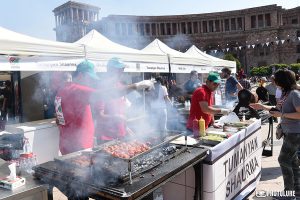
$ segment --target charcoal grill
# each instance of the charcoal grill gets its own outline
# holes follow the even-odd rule
[[[93,198],[116,199],[132,199],[141,198],[145,196],[168,181],[173,177],[199,162],[206,157],[208,150],[204,148],[195,146],[193,147],[185,145],[177,147],[175,152],[171,153],[162,160],[153,165],[141,170],[134,170],[134,163],[138,160],[143,158],[150,153],[162,148],[166,148],[169,142],[183,135],[178,135],[164,142],[154,145],[149,151],[128,159],[119,159],[117,158],[105,157],[113,160],[113,162],[118,162],[122,169],[122,171],[126,169],[127,173],[117,173],[114,170],[103,168],[100,162],[95,165],[96,160],[93,160],[95,154],[102,154],[101,150],[104,146],[100,146],[91,152],[78,152],[64,156],[58,159],[39,165],[34,168],[36,177],[49,184],[61,188],[66,189],[65,185],[69,187],[73,187],[72,191],[75,195],[88,196]],[[78,157],[79,156],[85,156],[86,160],[87,160],[86,165],[81,166],[77,165],[73,165],[69,163],[70,159]],[[103,169],[107,176],[111,178],[106,181],[98,181],[100,175],[95,172],[101,172]],[[110,141],[113,143],[119,141]],[[93,166],[89,164],[93,162]],[[90,179],[94,176],[94,180]]]
[[[117,145],[125,141],[116,140],[106,143],[96,148],[89,152],[79,152],[56,158],[55,161],[59,163],[64,167],[71,169],[77,168],[81,168],[81,171],[84,171],[87,175],[92,176],[102,175],[103,178],[95,180],[96,181],[102,182],[105,184],[112,184],[129,181],[132,184],[132,178],[138,176],[142,173],[156,167],[161,163],[187,150],[186,146],[179,146],[171,145],[170,142],[183,135],[179,134],[178,135],[172,136],[164,142],[155,141],[151,148],[149,150],[127,159],[115,157],[108,153],[102,150],[108,146]],[[104,179],[103,174],[106,174]]]

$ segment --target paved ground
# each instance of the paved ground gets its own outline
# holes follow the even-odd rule
[[[284,187],[283,186],[283,181],[280,168],[278,163],[277,158],[279,154],[282,142],[282,140],[276,140],[274,135],[274,145],[273,156],[271,157],[263,157],[262,160],[262,174],[260,182],[256,189],[256,190],[249,198],[249,200],[270,200],[273,198],[269,197],[261,198],[256,197],[256,191],[282,191]],[[59,190],[55,189],[54,190],[54,200],[67,200],[67,199]],[[263,139],[267,138],[268,130],[268,124],[264,124],[261,131],[262,135],[262,139]],[[154,198],[160,200],[163,198],[159,195]],[[275,130],[276,124],[274,124],[274,132]]]
[[[262,174],[260,182],[256,189],[256,192],[253,193],[249,198],[249,200],[257,200],[261,199],[266,200],[272,199],[271,197],[261,198],[256,197],[256,193],[258,191],[282,191],[284,187],[283,182],[281,171],[279,164],[277,160],[280,150],[282,143],[282,139],[277,141],[274,134],[274,145],[273,156],[271,157],[262,157]],[[263,138],[267,138],[268,127],[266,124],[262,126],[262,134]],[[274,130],[275,132],[275,128],[277,124],[274,124]]]

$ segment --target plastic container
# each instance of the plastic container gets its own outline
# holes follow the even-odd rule
[[[198,138],[200,136],[199,131],[199,120],[196,119],[196,116],[192,123],[193,127],[193,134],[195,138]]]
[[[205,132],[205,121],[202,117],[201,115],[201,119],[199,121],[199,131],[200,137],[204,137],[206,135]]]

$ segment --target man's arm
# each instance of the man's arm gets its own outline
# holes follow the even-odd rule
[[[208,106],[208,102],[204,101],[200,101],[202,102],[199,102],[200,107],[203,113],[204,112],[206,114],[210,114],[214,115],[215,114],[219,114],[221,113],[221,109],[219,108],[213,108],[212,106]]]
[[[238,90],[239,91],[243,89],[243,87],[238,81],[236,85]]]

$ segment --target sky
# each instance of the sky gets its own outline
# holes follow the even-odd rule
[[[78,2],[86,3],[92,5],[97,6],[101,9],[99,13],[100,19],[111,14],[130,15],[146,15],[150,16],[163,15],[172,15],[193,14],[218,12],[242,9],[267,5],[276,4],[287,9],[300,6],[300,0],[211,0],[207,1],[201,0],[75,0]],[[55,18],[53,13],[53,9],[67,2],[69,0],[2,0],[0,8],[0,26],[11,30],[17,32],[35,37],[52,40],[55,40],[55,33],[53,29],[55,26]]]

